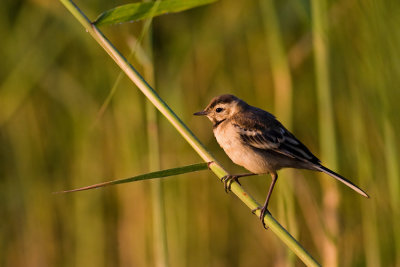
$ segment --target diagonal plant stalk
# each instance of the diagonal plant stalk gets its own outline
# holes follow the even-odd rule
[[[206,149],[197,138],[171,109],[158,95],[154,89],[150,86],[136,70],[119,52],[102,33],[71,0],[60,0],[79,22],[83,25],[86,30],[103,48],[117,64],[153,104],[168,120],[201,157],[205,162],[210,162],[209,167],[216,175],[217,177],[221,178],[228,174],[226,171]],[[270,230],[273,232],[308,266],[319,266],[318,262],[286,231],[272,215],[268,213],[264,218],[265,223],[269,226]],[[231,191],[240,199],[252,210],[260,206],[251,195],[244,191],[242,187],[234,181],[231,186]],[[254,215],[259,216],[261,211],[257,210]]]

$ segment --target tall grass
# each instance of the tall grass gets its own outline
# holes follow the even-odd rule
[[[282,112],[290,112],[293,116],[290,128],[324,163],[358,184],[371,195],[371,199],[365,200],[329,178],[306,171],[296,171],[293,179],[287,170],[282,170],[277,187],[285,187],[282,178],[293,184],[293,192],[275,191],[271,201],[271,211],[278,220],[284,222],[278,211],[280,197],[294,197],[294,215],[299,241],[318,259],[326,258],[322,249],[323,240],[331,240],[337,264],[341,266],[396,266],[400,264],[398,214],[399,111],[400,79],[398,18],[399,1],[369,1],[326,2],[326,50],[329,60],[324,63],[328,69],[334,138],[322,135],[317,91],[316,52],[313,42],[313,12],[310,4],[296,1],[274,2],[281,50],[287,52],[293,90],[290,109],[275,110],[284,105],[276,103],[272,60],[266,39],[271,33],[264,25],[265,16],[258,1],[221,1],[213,5],[173,15],[165,15],[154,20],[153,41],[155,80],[159,92],[229,171],[241,171],[229,161],[213,139],[210,122],[190,116],[206,105],[212,96],[222,93],[234,93],[248,102],[274,112],[283,120]],[[44,0],[23,2],[5,1],[0,9],[0,33],[2,37],[0,75],[0,211],[3,221],[0,226],[0,266],[154,266],[150,182],[142,182],[65,196],[53,196],[51,192],[146,172],[149,167],[146,128],[145,101],[126,78],[122,79],[108,107],[95,125],[91,127],[118,75],[119,71],[58,2]],[[174,266],[251,266],[286,265],[293,261],[282,254],[286,249],[271,231],[264,231],[256,218],[233,196],[225,194],[221,183],[211,174],[189,174],[185,177],[168,178],[164,200],[169,261]],[[166,168],[198,162],[199,158],[165,120],[160,120],[160,164]],[[108,36],[124,54],[129,54],[131,36],[139,37],[142,23],[132,23],[105,30]],[[319,180],[337,189],[338,204],[336,218],[328,220],[325,214],[328,210],[324,204],[325,190],[319,187]],[[260,201],[264,200],[269,180],[262,176],[242,180],[242,185]],[[93,3],[77,2],[93,18],[101,11],[123,2],[101,1]],[[337,224],[337,233],[332,236],[325,228],[330,223]],[[322,141],[336,148],[336,156],[329,148],[326,153]],[[143,73],[143,68],[138,60],[132,61]],[[294,265],[302,264],[295,259]]]
[[[321,152],[321,156],[328,167],[337,170],[337,152],[336,131],[333,105],[334,101],[332,95],[330,73],[330,58],[328,12],[328,1],[322,0],[311,0],[312,18],[312,32],[314,55],[318,112],[319,132]],[[336,242],[336,238],[339,234],[338,223],[338,206],[340,197],[338,193],[337,185],[335,181],[325,179],[323,183],[323,207],[324,218],[326,225],[325,229],[326,233],[322,241],[323,251],[323,266],[338,266],[338,254]]]
[[[163,182],[162,180],[157,180],[152,182],[153,221],[154,237],[153,236],[154,259],[155,265],[159,267],[165,267],[169,266],[168,261],[168,253],[166,227]],[[147,139],[148,141],[148,152],[149,170],[157,170],[161,169],[160,156],[161,158],[159,139],[159,127],[157,115],[157,111],[153,104],[146,100]],[[155,82],[153,51],[153,38],[151,24],[152,20],[145,20],[144,29],[146,30],[144,42],[145,53],[148,59],[147,64],[143,64],[144,73],[144,77],[154,88]]]
[[[264,0],[259,1],[262,13],[263,23],[265,29],[268,53],[270,59],[271,69],[274,91],[274,113],[281,122],[287,127],[291,129],[293,125],[293,109],[292,111],[293,91],[292,78],[288,59],[286,49],[283,44],[280,23],[274,1]],[[293,179],[289,178],[295,178],[295,173],[291,169],[288,173],[291,175],[287,177],[281,174],[278,189],[275,193],[275,197],[279,208],[279,217],[283,219],[284,224],[288,226],[289,231],[296,237],[298,236],[298,229],[296,220],[293,189],[294,187]],[[294,255],[289,251],[287,261],[293,265],[294,261]]]

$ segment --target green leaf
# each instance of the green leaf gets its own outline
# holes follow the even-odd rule
[[[75,189],[58,192],[54,193],[64,193],[80,191],[88,190],[106,186],[112,185],[132,182],[150,179],[167,177],[176,175],[208,169],[208,163],[199,163],[197,164],[189,165],[187,166],[169,169],[153,172],[132,177],[128,178],[110,181],[92,185]]]
[[[123,5],[106,11],[99,15],[99,17],[93,22],[97,26],[114,24],[135,21],[150,18],[164,14],[169,13],[174,13],[182,11],[203,5],[209,4],[214,2],[217,0],[166,0],[164,1],[147,2],[139,3],[135,3]]]

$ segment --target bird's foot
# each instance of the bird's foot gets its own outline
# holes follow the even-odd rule
[[[254,216],[257,210],[261,210],[262,208],[262,206],[260,206],[256,208],[251,210],[252,214],[254,214]]]
[[[269,213],[268,209],[266,207],[262,207],[260,206],[256,208],[251,210],[251,212],[255,215],[257,210],[258,210],[262,211],[260,213],[259,219],[260,219],[262,223],[264,228],[265,228],[267,231],[269,227],[267,227],[264,221],[265,214],[268,212]]]
[[[265,214],[268,213],[269,213],[269,212],[266,206],[265,206],[261,208],[261,212],[259,217],[263,225],[263,226],[267,231],[269,227],[267,226],[266,225],[264,221]]]
[[[229,193],[227,192],[231,191],[231,185],[233,182],[234,181],[238,183],[241,185],[237,178],[241,177],[237,175],[225,175],[225,176],[221,178],[221,180],[224,184],[224,188],[226,193]]]
[[[228,193],[230,190],[231,192],[231,185],[233,181],[237,182],[240,186],[241,185],[239,181],[238,182],[238,178],[242,177],[253,176],[258,174],[250,173],[244,173],[246,174],[229,175],[231,174],[225,175],[225,176],[221,178],[221,180],[224,184],[225,191]]]

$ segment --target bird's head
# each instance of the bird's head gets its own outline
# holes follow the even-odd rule
[[[230,118],[239,112],[240,112],[248,105],[244,101],[232,95],[227,94],[225,95],[218,96],[212,99],[208,106],[202,111],[193,114],[199,116],[203,115],[207,116],[213,123],[215,125],[217,125],[223,121]]]

